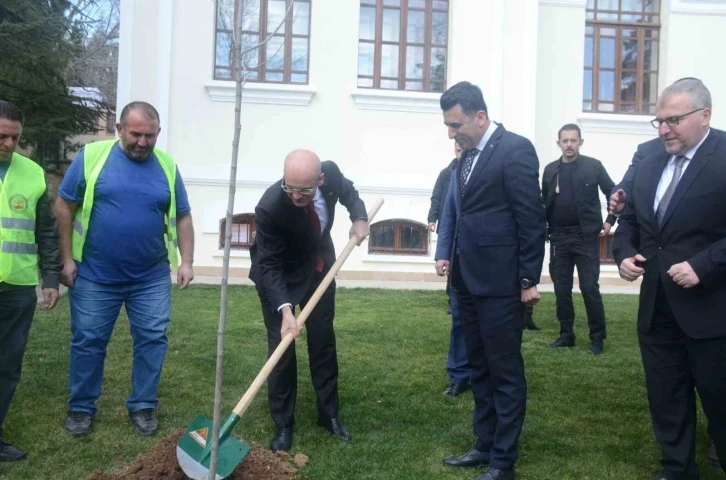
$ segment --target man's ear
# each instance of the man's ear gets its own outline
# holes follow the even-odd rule
[[[317,184],[318,187],[323,186],[325,182],[325,174],[321,172]]]

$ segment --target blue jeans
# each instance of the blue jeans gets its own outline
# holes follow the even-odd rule
[[[450,384],[469,384],[470,380],[471,367],[468,360],[464,336],[464,332],[461,325],[459,306],[455,290],[452,288],[450,291],[450,303],[452,323],[451,327],[450,340],[447,361],[447,370]]]
[[[101,284],[78,277],[69,292],[71,315],[71,349],[69,378],[70,396],[68,403],[69,411],[81,411],[95,414],[96,406],[101,390],[106,349],[122,305],[124,304],[128,315],[133,343],[133,363],[131,376],[132,392],[125,402],[129,412],[147,408],[154,408],[158,405],[157,392],[168,342],[166,332],[170,321],[171,299],[171,280],[169,274],[161,278],[145,282],[126,284]]]

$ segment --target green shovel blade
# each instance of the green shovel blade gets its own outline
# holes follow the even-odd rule
[[[212,421],[202,415],[198,415],[178,442],[177,449],[177,455],[180,466],[186,475],[193,480],[206,480],[208,476],[211,457],[208,447],[211,447],[213,426]],[[216,472],[216,479],[220,480],[229,476],[247,454],[251,448],[230,435],[221,435]]]

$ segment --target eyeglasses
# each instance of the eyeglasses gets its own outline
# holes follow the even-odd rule
[[[281,185],[282,190],[289,194],[298,193],[302,195],[311,195],[315,193],[317,187],[313,187],[301,188],[291,187],[285,184],[284,179]]]
[[[680,120],[687,116],[691,114],[705,109],[706,108],[700,108],[679,116],[669,117],[665,119],[658,119],[658,118],[651,120],[651,124],[654,128],[659,129],[662,124],[665,123],[670,127],[674,127],[679,125]]]

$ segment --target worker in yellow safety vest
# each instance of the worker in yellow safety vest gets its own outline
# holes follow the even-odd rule
[[[15,152],[20,138],[24,121],[21,110],[10,102],[0,100],[0,461],[11,461],[23,459],[26,455],[23,451],[5,442],[2,436],[4,422],[17,385],[21,377],[21,367],[30,328],[38,299],[36,290],[41,274],[43,299],[41,309],[48,310],[54,307],[58,299],[61,268],[55,219],[48,198],[44,171],[37,163]]]

